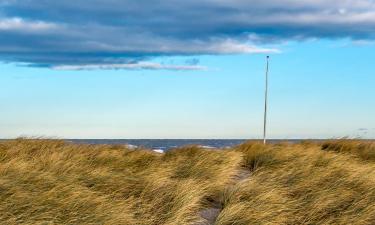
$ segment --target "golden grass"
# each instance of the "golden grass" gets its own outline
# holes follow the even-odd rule
[[[232,152],[207,151],[193,147],[169,152],[163,155],[143,150],[129,150],[119,146],[96,146],[71,144],[60,141],[36,140],[27,140],[20,139],[0,143],[0,224],[177,224],[187,224],[199,220],[197,212],[203,207],[205,197],[220,190],[236,172],[239,163],[241,159],[240,155]]]
[[[220,202],[221,210],[214,224],[222,225],[273,224],[375,224],[375,179],[374,142],[334,141],[323,143],[318,143],[263,145],[258,143],[247,143],[228,150],[207,150],[192,146],[174,150],[161,155],[147,150],[129,150],[122,146],[98,145],[79,145],[56,140],[36,140],[19,139],[0,142],[0,224],[127,224],[131,225],[186,224],[199,224],[201,211],[210,207],[213,200]],[[249,176],[238,176],[248,170]]]
[[[375,161],[375,144],[374,142],[366,141],[352,140],[354,141],[340,140],[337,140],[333,141],[328,141],[324,143],[323,142],[322,149],[324,150],[340,152],[345,153],[350,153],[358,156],[362,159]]]
[[[221,225],[237,224],[249,224],[374,224],[375,218],[375,164],[358,159],[350,155],[322,151],[319,144],[311,145],[278,145],[268,146],[258,157],[264,161],[264,152],[268,152],[267,162],[271,162],[257,168],[249,179],[232,190],[224,193],[226,201],[225,206],[218,219],[216,224]],[[356,144],[347,141],[340,144],[352,146]],[[251,157],[256,158],[253,151]],[[246,148],[245,146],[239,148]]]

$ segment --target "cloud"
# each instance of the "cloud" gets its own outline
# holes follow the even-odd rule
[[[261,48],[254,46],[246,44],[237,43],[231,40],[225,40],[227,41],[218,42],[218,44],[214,45],[210,48],[207,49],[207,52],[211,52],[213,54],[244,54],[269,53],[280,53],[280,50],[277,49]]]
[[[375,38],[375,0],[246,0],[191,0],[187,1],[173,0],[140,0],[136,1],[126,0],[68,0],[60,1],[38,0],[0,0],[0,60],[7,62],[21,62],[52,67],[68,65],[75,66],[128,64],[132,62],[142,62],[158,56],[196,56],[210,54],[261,54],[278,53],[279,49],[264,47],[290,40],[299,40],[322,38],[348,38],[358,43],[371,43]]]
[[[7,31],[14,31],[16,30],[25,32],[36,31],[45,31],[58,28],[56,27],[58,26],[54,24],[41,21],[26,21],[21,18],[17,17],[13,17],[15,18],[6,18],[0,19],[0,30]]]
[[[207,68],[203,66],[195,65],[167,65],[158,63],[148,62],[136,62],[138,63],[118,64],[100,64],[78,65],[66,65],[52,66],[52,69],[57,70],[117,70],[121,69],[136,70],[144,69],[147,70],[174,70],[178,71],[191,70],[206,70]]]

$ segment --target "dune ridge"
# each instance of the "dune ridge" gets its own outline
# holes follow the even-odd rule
[[[340,140],[317,143],[304,142],[297,144],[282,143],[265,146],[256,142],[250,142],[225,150],[206,149],[196,146],[189,146],[177,149],[161,154],[145,149],[130,149],[120,145],[93,145],[75,144],[57,140],[16,139],[0,142],[0,224],[150,224],[215,224],[219,225],[272,224],[372,224],[375,219],[375,142]],[[209,220],[202,215],[205,210],[215,208],[215,216]]]

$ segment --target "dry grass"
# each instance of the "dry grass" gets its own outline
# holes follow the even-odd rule
[[[322,148],[323,150],[334,151],[344,153],[350,153],[358,156],[362,159],[375,161],[375,144],[374,142],[366,141],[352,140],[354,141],[342,140],[337,140],[333,141],[328,141],[324,143],[323,142]]]
[[[209,200],[215,199],[221,201],[222,209],[215,223],[220,225],[275,224],[375,224],[375,180],[374,143],[354,141],[335,141],[323,143],[283,144],[264,146],[258,143],[247,143],[226,151],[205,150],[195,147],[187,147],[160,154],[145,150],[129,150],[122,146],[96,145],[78,145],[55,140],[34,140],[19,139],[10,141],[0,142],[0,224],[144,224],[150,225],[167,224],[196,224],[200,219],[199,212],[210,205]],[[251,176],[241,181],[234,179],[243,169],[251,172]]]
[[[224,193],[225,206],[218,219],[216,224],[221,225],[272,224],[375,224],[375,163],[362,160],[363,154],[360,159],[353,155],[322,151],[322,146],[318,144],[300,145],[271,145],[262,151],[256,150],[249,153],[252,158],[271,163],[262,163],[253,173],[250,179],[231,190]],[[358,142],[339,142],[343,146],[356,147]],[[239,150],[247,147],[247,145],[242,145]],[[374,152],[368,152],[370,156]],[[265,151],[267,156],[265,161]]]
[[[0,143],[0,224],[148,224],[188,224],[199,219],[197,213],[203,206],[205,198],[223,188],[230,179],[236,172],[241,156],[233,152],[207,151],[192,147],[170,152],[164,155],[142,150],[129,150],[119,146],[96,146],[68,144],[61,141],[35,140],[26,140],[17,140]]]

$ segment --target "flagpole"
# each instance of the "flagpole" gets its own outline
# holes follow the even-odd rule
[[[264,120],[263,139],[263,143],[266,144],[267,142],[266,132],[267,130],[267,112],[268,94],[268,82],[269,64],[269,57],[268,55],[266,59],[267,61],[266,69],[265,86],[265,96],[264,113]]]

